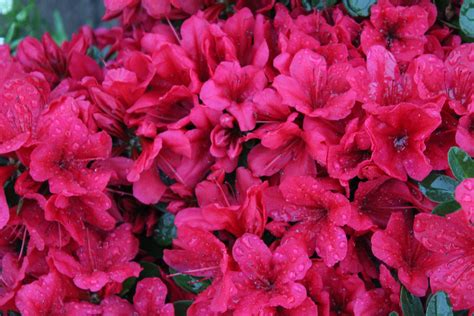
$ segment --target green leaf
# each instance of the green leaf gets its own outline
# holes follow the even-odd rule
[[[455,200],[451,200],[449,201],[443,202],[439,204],[432,210],[432,214],[438,215],[440,216],[444,216],[448,214],[452,213],[460,209],[461,208],[460,204],[456,201]]]
[[[456,178],[461,181],[464,179],[474,177],[474,162],[469,155],[458,147],[452,147],[448,153],[448,161],[451,169]]]
[[[17,28],[17,23],[15,22],[13,22],[8,29],[5,38],[5,42],[7,43],[11,43],[13,41]]]
[[[450,1],[451,0],[435,0],[433,1],[437,7],[438,11],[438,13],[444,13],[447,6],[449,5]]]
[[[460,10],[460,15],[459,19],[461,30],[468,36],[472,38],[474,37],[474,0],[464,0]]]
[[[376,3],[376,0],[343,0],[343,3],[350,15],[355,16],[361,16],[365,17],[369,16],[371,6]]]
[[[182,300],[180,301],[176,301],[173,303],[175,311],[175,316],[186,316],[187,312],[187,309],[192,305],[193,301],[189,300]]]
[[[67,35],[62,18],[58,10],[54,10],[53,14],[54,28],[52,34],[53,39],[55,40],[58,45],[61,45],[66,39],[67,41]]]
[[[139,263],[143,269],[142,270],[140,273],[139,278],[140,280],[145,278],[152,277],[159,277],[160,275],[160,271],[159,267],[155,264],[150,262],[143,261]]]
[[[172,274],[176,274],[173,278],[173,279],[178,286],[187,291],[192,293],[197,294],[205,290],[211,283],[209,280],[201,278],[191,276],[189,275],[176,273],[178,272],[170,268],[170,273]]]
[[[431,200],[437,202],[443,202],[450,201],[454,199],[454,191],[459,182],[445,175],[432,173],[421,182],[419,184],[420,191]]]
[[[400,302],[403,313],[404,316],[424,316],[423,307],[420,299],[417,297],[411,294],[406,288],[402,286],[400,297]]]
[[[119,296],[123,297],[133,290],[136,285],[138,281],[139,280],[135,277],[129,277],[131,278],[127,278],[122,284],[122,289],[120,293],[119,292]]]
[[[327,8],[336,4],[337,2],[337,0],[302,0],[302,4],[304,8],[308,11],[315,9],[319,10],[323,10]]]
[[[439,291],[430,297],[427,304],[426,316],[453,316],[453,313],[452,308],[447,295],[445,292]]]
[[[153,237],[156,243],[161,246],[166,247],[171,246],[173,240],[176,236],[176,227],[174,224],[174,220],[175,216],[170,213],[166,213],[161,216],[159,220],[156,228],[155,228]]]
[[[399,316],[399,314],[395,311],[391,311],[393,312],[390,312],[388,316]]]

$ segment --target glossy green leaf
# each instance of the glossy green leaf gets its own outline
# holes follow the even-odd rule
[[[431,200],[437,202],[443,202],[450,201],[454,199],[454,191],[459,182],[445,175],[432,173],[421,182],[419,184],[420,191]]]
[[[451,169],[453,173],[457,179],[462,180],[466,178],[474,178],[474,162],[470,156],[465,152],[461,149],[457,147],[452,147],[448,153],[448,161]]]
[[[122,289],[119,294],[119,296],[124,297],[134,289],[138,281],[138,279],[134,277],[129,277],[131,278],[127,278],[122,284]]]
[[[191,276],[189,275],[176,273],[178,272],[170,268],[170,273],[176,275],[172,277],[174,278],[173,279],[178,286],[187,291],[192,293],[197,294],[205,290],[211,283],[209,280],[201,278]]]
[[[159,277],[160,275],[160,271],[159,267],[155,264],[150,262],[143,261],[139,263],[141,264],[142,270],[140,273],[139,278],[141,279],[151,277]]]
[[[452,308],[447,295],[445,292],[440,291],[431,296],[427,303],[426,316],[453,316],[453,313]]]
[[[388,316],[399,316],[399,314],[395,311],[391,311],[393,312],[390,312]]]
[[[459,20],[461,29],[463,33],[472,38],[474,38],[474,0],[464,0],[464,1],[461,7],[460,12]]]
[[[58,45],[61,45],[66,39],[67,41],[67,33],[66,33],[64,24],[62,18],[60,14],[57,10],[54,10],[53,15],[54,26],[52,34],[53,39],[55,40]]]
[[[417,297],[411,294],[406,288],[402,286],[400,297],[400,302],[403,313],[404,316],[424,316],[423,306],[420,299]]]
[[[361,16],[365,17],[369,16],[371,6],[376,3],[376,0],[343,0],[343,3],[350,15],[355,16]]]
[[[323,10],[327,8],[336,4],[337,2],[337,0],[302,0],[302,4],[305,9],[309,11],[315,9],[319,10]]]
[[[432,214],[438,215],[440,216],[444,216],[448,214],[452,213],[460,209],[461,208],[460,204],[456,201],[455,200],[451,200],[449,201],[443,202],[439,204],[432,210]]]
[[[161,246],[166,247],[171,246],[173,240],[176,236],[176,227],[174,224],[174,215],[170,213],[166,213],[161,216],[159,220],[156,228],[155,228],[153,237],[156,243]]]
[[[176,301],[173,303],[175,311],[175,316],[186,316],[187,314],[187,310],[191,305],[194,302],[190,300],[182,300],[180,301]]]

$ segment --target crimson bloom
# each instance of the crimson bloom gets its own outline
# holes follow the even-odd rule
[[[412,223],[408,215],[398,212],[392,214],[385,230],[375,232],[371,239],[372,243],[372,249],[375,256],[390,266],[398,270],[398,277],[403,285],[413,294],[420,297],[425,295],[428,287],[428,280],[426,273],[432,264],[431,255],[413,236]]]
[[[437,259],[438,264],[431,268],[428,274],[430,281],[431,288],[433,292],[444,291],[449,295],[449,298],[455,310],[470,308],[474,305],[474,298],[471,294],[474,287],[474,270],[472,270],[474,254],[474,228],[470,223],[464,211],[458,211],[445,217],[429,214],[420,214],[415,217],[414,228],[415,237],[429,250],[433,252],[432,256]]]
[[[418,66],[415,77],[420,95],[425,99],[442,95],[447,98],[450,107],[459,115],[472,114],[474,101],[474,91],[472,85],[468,83],[471,82],[474,75],[474,62],[471,60],[474,53],[474,44],[465,44],[451,51],[444,62],[438,58],[429,55],[420,57],[418,61]]]
[[[287,175],[316,174],[316,168],[313,159],[321,157],[321,148],[317,146],[318,141],[321,142],[322,137],[317,131],[313,132],[302,129],[293,122],[297,117],[292,113],[286,122],[280,123],[272,123],[266,124],[251,134],[251,138],[257,138],[261,139],[261,143],[252,148],[248,155],[248,161],[249,167],[255,176],[270,176],[276,173],[280,172]]]
[[[242,67],[236,62],[222,62],[217,68],[212,78],[205,83],[201,90],[200,96],[206,106],[216,110],[226,110],[236,118],[242,131],[252,130],[255,126],[254,105],[252,99],[254,95],[265,87],[267,80],[263,71],[254,66],[248,66]]]
[[[111,206],[111,201],[104,193],[99,192],[92,193],[78,197],[68,197],[61,195],[54,195],[48,199],[45,209],[45,218],[50,221],[56,221],[62,224],[62,225],[75,241],[84,246],[87,239],[87,228],[86,223],[98,228],[105,230],[111,230],[115,227],[116,219],[109,214],[108,210]]]
[[[110,174],[106,171],[88,167],[92,161],[108,158],[111,152],[112,142],[110,137],[106,132],[91,133],[81,120],[75,117],[68,116],[63,118],[57,118],[48,126],[47,134],[43,136],[41,142],[33,151],[31,155],[30,173],[33,179],[37,181],[44,181],[48,180],[51,193],[62,194],[66,196],[81,195],[93,191],[103,191],[109,180]]]
[[[19,149],[23,146],[30,145],[33,137],[36,137],[36,132],[39,118],[46,102],[46,96],[49,91],[47,84],[41,79],[30,75],[22,78],[12,79],[0,83],[0,127],[2,131],[0,135],[0,153],[2,154],[11,152]]]
[[[380,316],[384,316],[394,311],[400,313],[400,284],[395,280],[386,266],[382,264],[380,268],[379,280],[381,284],[381,288],[372,289],[364,293],[357,298],[354,303],[354,315],[359,316],[369,315]]]
[[[405,7],[389,5],[385,3],[378,3],[371,7],[370,23],[366,23],[361,35],[361,48],[367,53],[370,47],[374,45],[382,45],[391,51],[399,61],[409,61],[413,58],[423,53],[426,40],[424,35],[430,27],[427,10],[419,6],[411,6]]]
[[[347,237],[342,227],[349,222],[351,214],[351,207],[349,202],[342,194],[332,192],[325,187],[324,184],[311,177],[305,176],[289,177],[282,182],[279,187],[272,187],[265,191],[265,203],[270,217],[277,221],[292,222],[298,222],[290,231],[292,236],[302,235],[312,253],[315,248],[318,255],[322,257],[324,261],[327,265],[332,266],[346,257],[347,249]]]
[[[359,183],[352,204],[356,210],[361,221],[365,221],[367,219],[374,224],[382,228],[386,227],[393,212],[408,211],[411,209],[415,209],[426,212],[431,210],[436,205],[423,196],[417,187],[409,183],[405,182],[385,176],[381,176],[375,179]]]
[[[455,193],[455,198],[460,204],[463,210],[467,213],[468,219],[472,222],[474,222],[474,178],[469,178],[471,179],[466,179],[461,182],[456,188]]]
[[[53,271],[43,276],[38,280],[23,286],[18,292],[15,301],[18,308],[22,315],[52,315],[56,316],[63,315],[72,315],[67,312],[75,309],[73,307],[78,299],[80,294],[70,281],[54,271]],[[98,313],[101,309],[95,308],[93,312]],[[86,312],[87,309],[82,311],[82,312]],[[85,313],[86,315],[90,313]]]
[[[240,268],[240,272],[232,272],[232,279],[237,290],[231,299],[231,307],[236,315],[244,315],[257,314],[267,308],[275,308],[280,306],[286,309],[294,308],[303,303],[306,298],[306,291],[303,285],[295,281],[303,279],[311,264],[307,254],[303,247],[294,240],[279,246],[272,252],[259,237],[251,234],[245,234],[235,242],[232,252],[235,260]]]
[[[211,286],[197,298],[194,306],[200,306],[200,300],[204,301],[205,305],[203,308],[207,313],[216,312],[221,312],[226,311],[230,293],[231,281],[227,274],[229,267],[229,257],[225,245],[210,232],[200,229],[187,226],[182,226],[178,228],[178,238],[173,240],[174,249],[164,251],[164,261],[170,266],[180,272],[191,275],[200,277],[213,278],[213,282]],[[217,292],[220,294],[207,297],[207,294]]]
[[[327,267],[322,261],[315,261],[306,276],[304,282],[308,289],[310,297],[318,304],[319,315],[328,316],[333,313],[340,314],[352,314],[354,306],[355,300],[365,293],[365,286],[363,282],[357,275],[343,274],[339,269]]]
[[[267,187],[267,183],[263,183],[257,178],[252,175],[249,170],[239,167],[236,172],[235,192],[227,183],[223,183],[224,179],[224,172],[217,172],[209,176],[208,180],[199,183],[196,187],[196,195],[200,208],[191,208],[180,211],[176,217],[175,222],[176,226],[189,225],[209,230],[225,230],[238,237],[246,233],[251,233],[260,236],[263,234],[267,217],[265,206],[263,204],[263,190]]]
[[[88,230],[86,237],[86,243],[75,250],[75,257],[64,250],[55,250],[51,251],[51,257],[56,268],[63,274],[73,279],[75,285],[79,288],[84,289],[88,289],[95,292],[100,290],[106,285],[111,282],[122,282],[129,277],[137,277],[141,269],[139,264],[135,262],[129,262],[134,258],[138,252],[138,241],[132,234],[130,224],[123,224],[111,232],[106,234],[101,234]]]
[[[465,151],[471,156],[474,156],[474,114],[469,114],[464,116],[459,119],[459,124],[458,124],[455,136],[456,143]]]
[[[385,107],[393,107],[402,102],[411,102],[418,103],[418,96],[413,81],[411,72],[401,72],[398,64],[393,54],[383,46],[377,45],[367,48],[367,59],[366,66],[356,68],[349,73],[348,79],[353,89],[357,94],[357,98],[363,103],[364,109],[370,113],[378,113],[385,110]]]
[[[355,102],[355,95],[345,77],[349,72],[351,68],[348,64],[339,63],[328,68],[325,60],[322,56],[307,49],[302,49],[294,57],[289,68],[290,76],[282,75],[275,77],[273,85],[281,95],[284,103],[294,107],[300,112],[308,115],[333,120],[341,119],[347,116],[350,112]]]
[[[407,181],[407,175],[416,180],[420,181],[426,177],[432,169],[429,161],[423,153],[426,147],[425,142],[433,131],[440,125],[441,120],[438,112],[428,107],[422,108],[409,103],[401,103],[392,109],[383,112],[378,115],[369,117],[366,122],[366,127],[372,141],[373,161],[383,170],[389,175],[403,181]],[[407,120],[408,115],[411,117],[416,117],[416,120]]]

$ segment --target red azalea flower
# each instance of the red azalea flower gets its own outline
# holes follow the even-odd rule
[[[417,61],[417,69],[415,73],[415,80],[421,97],[425,99],[442,96],[447,97],[450,107],[459,115],[464,115],[472,112],[474,101],[474,89],[470,83],[474,75],[474,63],[471,56],[474,54],[474,44],[464,44],[450,52],[444,63],[439,59],[433,56],[421,56]]]
[[[362,280],[356,275],[344,274],[338,269],[327,267],[322,261],[315,261],[305,277],[304,283],[308,289],[309,295],[318,305],[319,315],[328,316],[334,313],[337,314],[349,315],[353,313],[354,303],[356,299],[365,293],[365,286]]]
[[[155,68],[155,75],[150,84],[154,89],[154,91],[160,92],[163,96],[167,93],[173,93],[173,88],[179,86],[184,86],[194,93],[198,92],[201,86],[201,84],[195,71],[195,64],[187,55],[182,47],[168,42],[161,42],[152,53],[152,63]]]
[[[254,95],[265,87],[267,80],[263,71],[253,66],[246,66],[242,68],[237,62],[222,62],[217,68],[211,80],[207,81],[203,86],[201,90],[200,96],[206,106],[216,110],[226,110],[236,118],[242,131],[252,130],[255,126],[254,106],[252,100]]]
[[[137,52],[131,52],[121,56],[116,65],[116,68],[108,68],[105,73],[104,82],[103,80],[102,85],[105,89],[105,91],[116,97],[126,105],[131,105],[143,94],[155,74],[155,70],[149,57],[143,53]]]
[[[49,221],[55,221],[61,224],[74,240],[81,245],[85,245],[87,238],[87,228],[86,223],[102,230],[112,230],[115,226],[116,220],[108,211],[111,206],[111,201],[104,193],[99,192],[92,193],[78,197],[69,197],[61,195],[54,195],[49,198],[45,208],[45,218]]]
[[[426,212],[430,211],[434,208],[435,204],[431,202],[421,194],[416,186],[413,186],[409,183],[405,183],[399,180],[391,178],[387,176],[378,177],[380,178],[359,183],[352,204],[360,217],[369,219],[374,224],[381,228],[385,228],[392,213],[395,212],[407,211],[411,209],[415,209]]]
[[[174,249],[164,251],[164,261],[173,268],[182,273],[200,277],[213,278],[212,285],[198,297],[193,305],[197,308],[200,306],[200,300],[204,301],[205,306],[201,307],[207,312],[222,312],[227,310],[228,303],[231,285],[231,281],[228,275],[226,274],[229,268],[229,257],[225,245],[210,232],[200,229],[187,226],[180,226],[178,229],[178,237],[173,240]]]
[[[474,44],[465,44],[453,50],[448,56],[445,61],[446,69],[446,77],[444,78],[446,82],[443,87],[447,87],[446,92],[449,99],[449,105],[457,114],[461,115],[474,112],[474,89],[472,84],[469,84],[472,80],[474,76],[474,63],[473,59],[474,53]]]
[[[472,270],[474,254],[474,228],[470,223],[464,211],[458,211],[445,217],[429,214],[420,214],[415,217],[414,229],[415,237],[429,250],[433,252],[432,256],[435,256],[439,263],[429,271],[430,283],[433,292],[444,291],[449,295],[449,298],[455,310],[471,308],[474,304],[474,298],[471,294],[474,287],[474,270]]]
[[[291,177],[285,179],[278,188],[272,187],[266,190],[264,196],[264,200],[270,217],[277,221],[292,222],[298,222],[298,224],[292,227],[290,236],[297,235],[295,236],[303,235],[304,240],[306,241],[311,252],[315,249],[318,255],[322,257],[324,261],[328,266],[332,266],[345,257],[347,252],[347,237],[342,227],[350,221],[351,211],[351,207],[349,201],[341,194],[332,192],[325,188],[324,183],[320,182],[313,178],[305,176]]]
[[[458,120],[454,112],[446,105],[445,105],[440,113],[442,121],[438,127],[431,135],[426,144],[425,154],[434,170],[446,170],[449,166],[446,157],[450,148],[456,145],[455,137]]]
[[[203,130],[193,129],[185,132],[181,130],[168,130],[156,136],[152,142],[145,139],[142,142],[143,151],[135,162],[127,177],[130,182],[133,182],[133,194],[140,201],[145,204],[155,204],[160,200],[167,188],[160,178],[159,169],[170,178],[176,181],[178,185],[183,186],[188,188],[193,187],[202,179],[205,173],[212,164],[213,160],[209,152],[210,143],[206,135]]]
[[[115,17],[121,13],[122,11],[128,7],[132,7],[138,4],[140,0],[104,0],[104,5],[106,9],[105,16],[104,14],[104,19],[107,20]]]
[[[40,251],[50,248],[60,248],[68,244],[70,240],[70,236],[67,232],[63,230],[61,226],[54,222],[45,219],[44,211],[36,201],[26,200],[22,204],[20,215],[22,220],[22,224],[26,226],[26,231],[29,235],[29,246],[33,247]]]
[[[374,45],[369,48],[367,52],[367,65],[363,67],[359,67],[350,72],[348,80],[356,93],[359,100],[364,103],[363,108],[370,113],[379,113],[385,110],[385,107],[393,107],[402,102],[421,103],[414,84],[414,77],[412,68],[416,68],[417,64],[410,64],[408,70],[404,72],[401,71],[393,54],[382,46]],[[423,74],[428,74],[428,71],[424,71]]]
[[[284,103],[294,107],[301,113],[316,117],[321,117],[326,119],[335,120],[341,119],[349,115],[355,101],[355,95],[349,84],[345,79],[351,68],[349,64],[337,64],[328,68],[325,60],[322,56],[307,49],[303,49],[295,55],[289,69],[290,76],[282,75],[275,77],[273,85],[282,97]]]
[[[49,89],[46,82],[40,78],[30,75],[22,78],[12,79],[0,83],[0,127],[2,131],[0,135],[0,154],[9,153],[19,149],[22,147],[31,145],[33,138],[36,138],[37,126],[40,115],[44,107]]]
[[[26,275],[26,271],[28,267],[29,263],[28,258],[24,257],[21,261],[16,253],[7,252],[7,253],[2,254],[1,265],[1,272],[0,295],[0,308],[4,310],[7,309],[14,297]]]
[[[269,25],[271,23],[265,23],[263,16],[259,15],[255,19],[251,11],[246,7],[240,10],[239,10],[225,21],[222,27],[223,30],[231,40],[232,46],[232,50],[235,51],[235,55],[242,66],[252,65],[263,68],[267,62],[269,55],[269,49],[265,37],[265,30]]]
[[[212,131],[210,136],[212,144],[210,148],[210,152],[216,159],[215,167],[224,170],[229,173],[233,171],[237,166],[239,156],[242,151],[242,143],[245,141],[239,128],[236,124],[234,117],[224,113],[220,118],[220,124],[216,125]]]
[[[280,306],[286,309],[291,309],[300,305],[306,298],[306,291],[303,285],[295,281],[303,279],[307,271],[311,267],[311,263],[304,248],[295,241],[290,241],[279,246],[272,252],[259,237],[251,234],[245,234],[236,241],[232,251],[234,259],[240,268],[240,272],[232,272],[232,278],[237,292],[231,297],[232,307],[235,315],[244,315],[257,314],[266,308],[274,308]]]
[[[267,187],[267,183],[263,183],[257,178],[252,175],[248,169],[241,167],[236,170],[235,192],[227,183],[223,184],[225,174],[221,171],[209,176],[208,180],[199,183],[196,187],[196,195],[200,208],[193,208],[185,209],[179,212],[175,220],[175,225],[179,227],[185,225],[190,225],[194,227],[199,227],[208,230],[225,230],[238,237],[246,233],[251,233],[260,236],[263,234],[267,217],[265,206],[263,204],[262,192]]]
[[[330,176],[344,181],[347,181],[357,176],[364,165],[369,163],[371,156],[371,142],[369,136],[361,124],[362,119],[356,118],[347,123],[345,134],[337,145],[330,145],[328,149],[327,162],[327,168]]]
[[[385,316],[394,311],[400,314],[400,284],[395,280],[386,266],[382,264],[380,267],[380,274],[379,278],[382,288],[377,288],[369,290],[358,297],[354,303],[354,315],[359,316],[369,315],[380,316]]]
[[[174,316],[174,308],[173,304],[165,304],[165,302],[167,291],[165,284],[158,278],[152,277],[154,278],[146,278],[138,282],[133,300],[135,311],[141,316]]]
[[[0,229],[4,228],[7,224],[9,220],[10,216],[10,212],[5,193],[3,188],[5,184],[15,171],[16,168],[13,166],[1,166],[0,169],[0,186],[1,184],[0,193]]]
[[[187,125],[190,121],[190,115],[192,108],[198,104],[197,96],[191,93],[186,87],[178,86],[171,92],[163,96],[160,92],[148,92],[139,98],[132,107],[127,110],[127,114],[125,118],[127,125],[134,127],[138,127],[138,130],[145,130],[150,125],[154,126],[154,129],[161,130],[166,128],[173,129],[180,129]]]
[[[68,301],[73,301],[79,299],[79,292],[67,278],[62,277],[59,273],[53,271],[48,274],[43,276],[38,280],[21,287],[16,296],[15,302],[18,309],[22,315],[51,315],[55,316],[66,315],[71,315],[67,313],[69,305]]]
[[[169,250],[165,250],[164,255],[164,259],[167,264],[180,272],[194,276],[213,277],[220,277],[227,272],[229,259],[225,245],[209,232],[200,229],[187,226],[181,226],[178,230],[178,237],[173,242],[175,249]]]
[[[238,0],[238,1],[235,6],[238,10],[239,9],[246,7],[250,8],[253,12],[262,13],[266,12],[272,9],[274,5],[275,1],[276,0],[260,0],[256,1],[242,0]]]
[[[466,179],[461,182],[456,188],[455,193],[455,197],[456,201],[460,204],[463,210],[467,213],[468,219],[472,222],[474,222],[474,178],[469,178],[471,179]]]
[[[314,159],[322,156],[321,151],[324,150],[317,146],[322,136],[316,131],[313,132],[300,129],[294,122],[296,115],[290,115],[287,122],[265,124],[250,135],[249,138],[261,138],[261,143],[252,148],[248,155],[248,166],[255,176],[270,176],[279,172],[288,176],[305,174],[316,175],[316,168]]]
[[[17,55],[18,60],[27,71],[32,72],[37,71],[43,74],[47,81],[53,86],[54,86],[67,75],[67,57],[65,52],[58,46],[49,33],[45,33],[41,39],[41,43],[38,39],[31,37],[27,37],[18,44]]]
[[[426,275],[427,270],[432,266],[431,254],[414,238],[411,219],[407,215],[400,212],[392,213],[392,214],[385,230],[375,232],[371,239],[372,245],[372,250],[375,256],[389,266],[398,270],[398,277],[403,285],[413,294],[420,297],[425,295],[428,288],[428,279]]]
[[[377,274],[376,267],[374,261],[371,257],[370,239],[363,236],[358,238],[353,236],[348,240],[348,248],[346,257],[340,262],[339,266],[342,273],[349,274],[357,274],[361,273],[364,280],[377,279]]]
[[[424,44],[426,41],[425,34],[430,26],[428,19],[428,14],[425,9],[419,6],[412,6],[406,7],[387,5],[379,2],[371,7],[370,23],[365,24],[361,37],[361,46],[366,54],[372,45],[382,45],[391,51],[399,61],[409,61],[415,57],[422,54],[424,50]]]
[[[31,154],[30,173],[33,179],[37,181],[44,181],[48,180],[51,193],[62,194],[66,196],[81,195],[92,191],[102,191],[108,183],[110,176],[108,172],[88,167],[92,161],[104,159],[109,157],[111,151],[112,143],[110,136],[104,132],[93,133],[89,131],[82,121],[75,117],[59,117],[52,122],[39,144]]]
[[[137,277],[141,269],[139,264],[135,262],[131,262],[138,252],[138,240],[131,234],[131,226],[128,224],[123,224],[113,231],[106,234],[100,234],[91,230],[86,230],[86,241],[84,245],[77,248],[74,252],[74,256],[63,250],[53,250],[50,255],[53,262],[58,271],[72,279],[78,288],[90,290],[94,292],[98,291],[111,282],[121,282],[130,277]]]
[[[441,119],[438,112],[428,107],[424,108],[408,103],[401,103],[392,109],[382,112],[378,115],[369,117],[366,122],[367,133],[371,136],[373,153],[372,161],[389,175],[403,181],[407,181],[407,175],[416,180],[420,181],[426,177],[432,169],[429,161],[423,153],[426,147],[425,142],[433,131],[440,125]],[[417,119],[406,120],[406,117],[412,117]]]
[[[474,113],[463,116],[459,120],[459,124],[458,124],[455,136],[456,143],[465,151],[471,156],[474,156]]]

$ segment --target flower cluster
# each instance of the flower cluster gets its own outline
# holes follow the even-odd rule
[[[448,150],[455,145],[474,156],[474,44],[463,44],[453,30],[436,22],[437,8],[430,0],[381,0],[371,7],[369,19],[352,18],[341,4],[318,11],[307,11],[299,0],[286,5],[270,0],[239,0],[231,7],[215,0],[105,0],[105,19],[119,18],[120,25],[108,29],[84,27],[69,40],[58,46],[47,33],[40,40],[27,36],[12,55],[8,46],[0,46],[0,232],[0,309],[28,315],[175,315],[191,300],[188,315],[384,315],[401,311],[400,292],[423,298],[442,290],[447,294],[454,310],[474,309],[474,178],[473,166],[459,181],[443,175],[445,182],[454,185],[446,202],[463,208],[443,217],[430,212],[443,200],[425,198],[417,184],[433,172],[455,176],[461,171],[448,169]]]

